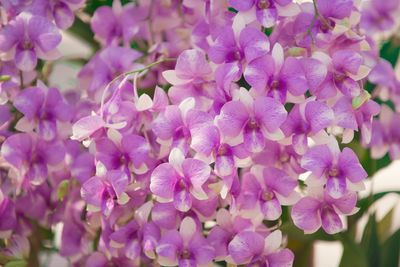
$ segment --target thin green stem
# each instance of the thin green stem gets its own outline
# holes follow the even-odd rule
[[[19,71],[20,86],[21,90],[22,89],[24,88],[24,84],[23,75],[22,71]]]
[[[125,72],[119,75],[112,80],[107,86],[107,87],[119,79],[128,75],[139,73],[143,72],[159,64],[166,62],[176,61],[176,58],[165,58],[160,60],[159,60],[147,65],[144,67],[143,68],[131,71]]]
[[[157,65],[166,62],[170,62],[178,60],[175,58],[164,58],[149,64],[144,67],[143,68],[131,71],[125,72],[116,76],[114,79],[107,84],[103,92],[101,100],[100,114],[102,115],[103,113],[103,107],[105,99],[106,94],[111,85],[115,82],[121,78],[132,74],[139,73],[139,74]]]
[[[313,0],[314,14],[314,15],[310,24],[310,25],[307,30],[307,35],[311,35],[310,36],[312,40],[312,43],[315,43],[315,41],[311,31],[314,25],[317,18],[318,16],[319,18],[319,12],[317,7],[316,0]]]

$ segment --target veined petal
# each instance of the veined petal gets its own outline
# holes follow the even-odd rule
[[[171,199],[174,195],[174,187],[177,180],[177,174],[174,168],[171,164],[167,163],[163,163],[156,167],[153,172],[151,176],[150,188],[151,192],[157,196],[167,199]]]
[[[320,213],[320,202],[314,198],[308,197],[303,198],[293,206],[291,216],[295,225],[303,230],[307,233],[312,233],[316,231],[320,228],[322,223]]]

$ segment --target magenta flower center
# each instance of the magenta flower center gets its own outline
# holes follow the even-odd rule
[[[280,162],[285,163],[289,161],[290,157],[288,153],[284,152],[282,154],[281,152],[280,158]]]
[[[273,80],[270,86],[271,90],[274,90],[279,89],[280,85],[280,82],[277,80]]]
[[[187,185],[184,179],[180,179],[178,183],[178,186],[182,189],[186,189],[187,187]]]
[[[261,9],[266,9],[270,7],[271,5],[271,3],[267,0],[260,0],[257,5],[258,8]]]
[[[335,25],[335,22],[331,20],[323,18],[321,19],[320,30],[325,33],[333,29]]]
[[[273,192],[267,190],[263,192],[262,197],[261,195],[262,200],[267,201],[269,201],[273,199],[275,195],[274,194]]]
[[[259,128],[259,126],[257,122],[254,118],[253,118],[249,120],[247,124],[247,125],[249,129],[254,129],[252,130]]]
[[[185,249],[181,252],[181,258],[184,259],[190,259],[191,254],[189,250]]]
[[[30,50],[34,47],[32,42],[30,40],[26,39],[25,39],[22,44],[22,48],[25,50]]]
[[[341,82],[347,77],[343,74],[339,73],[335,73],[334,76],[335,81],[340,82]]]
[[[225,144],[221,144],[223,145],[220,145],[218,149],[217,154],[220,156],[226,155],[228,151],[227,145]]]
[[[330,169],[329,173],[328,173],[330,177],[338,177],[340,173],[340,170],[336,167],[332,167],[334,168]]]

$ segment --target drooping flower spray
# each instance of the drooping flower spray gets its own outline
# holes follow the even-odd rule
[[[360,200],[357,194],[365,189],[365,181],[381,167],[400,157],[399,107],[400,82],[395,70],[400,48],[399,22],[400,1],[315,0],[311,1],[271,0],[173,0],[103,1],[58,0],[8,1],[1,2],[0,55],[0,266],[41,266],[56,253],[72,266],[224,266],[228,265],[291,267],[302,255],[293,243],[320,240],[353,240],[357,221],[380,196]],[[60,90],[48,81],[54,64],[70,60],[58,50],[63,34],[73,34],[94,48],[91,58],[77,60],[80,70],[73,88]],[[367,249],[363,255],[367,261],[369,253]]]

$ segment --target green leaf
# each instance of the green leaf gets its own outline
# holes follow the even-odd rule
[[[15,257],[9,256],[2,253],[0,253],[0,266],[1,266],[7,263],[8,262],[9,262],[16,259]]]
[[[365,253],[360,245],[356,244],[353,240],[348,237],[344,236],[342,240],[343,248],[343,254],[340,263],[339,267],[368,267],[367,259]]]
[[[59,184],[57,192],[57,199],[61,202],[68,193],[69,189],[69,182],[68,180],[64,180]]]
[[[6,266],[3,267],[23,267],[27,266],[27,262],[24,260],[13,260],[15,261],[11,261],[4,265]]]
[[[99,43],[95,42],[94,35],[89,25],[77,17],[76,17],[73,24],[68,30],[71,34],[78,38],[82,41],[90,45],[93,50],[98,50],[100,46]]]
[[[312,264],[313,260],[313,244],[311,243],[304,244],[300,242],[295,250],[292,244],[291,249],[295,255],[295,259],[293,267],[300,267],[309,266]]]
[[[383,197],[389,194],[396,194],[400,195],[400,191],[383,191],[385,192],[380,192],[359,200],[357,206],[359,207],[359,211],[354,215],[352,217],[356,218],[360,218],[369,208],[371,205]]]
[[[363,236],[362,237],[361,246],[365,252],[370,267],[374,267],[379,266],[380,248],[380,244],[378,235],[376,218],[375,214],[372,214],[369,218],[368,222],[364,230]]]
[[[11,78],[11,76],[7,75],[1,75],[0,78],[0,82],[2,82],[9,81]]]
[[[400,44],[398,38],[397,39],[395,36],[382,45],[380,52],[380,57],[385,59],[390,62],[393,67],[395,67],[399,56],[400,54]]]
[[[384,217],[381,221],[378,222],[378,236],[379,236],[381,241],[386,240],[389,236],[390,233],[389,232],[391,228],[393,217],[394,208],[392,208]]]
[[[381,253],[382,251],[381,260],[381,264],[378,266],[387,267],[398,267],[399,262],[400,258],[400,229],[399,229],[386,240],[381,247]]]
[[[309,234],[304,234],[304,232],[296,227],[293,223],[294,222],[288,221],[290,222],[285,223],[279,228],[284,234],[288,235],[291,239],[303,242],[307,242],[317,240],[330,241],[334,241],[336,240],[334,236],[332,235],[327,234],[321,229],[316,232],[317,233]]]
[[[389,154],[386,154],[385,156],[379,159],[374,159],[370,157],[370,155],[369,154],[367,160],[362,162],[364,167],[366,170],[369,176],[372,177],[377,171],[386,167],[391,163],[392,163],[392,161],[389,156]]]
[[[364,90],[360,95],[353,98],[352,101],[352,105],[353,109],[358,109],[360,107],[371,98],[371,96],[368,91]]]
[[[90,14],[92,15],[96,10],[98,8],[105,5],[108,6],[112,6],[113,2],[113,0],[88,0],[87,2],[86,0],[85,11],[85,12]],[[124,5],[128,3],[137,2],[136,0],[120,0],[121,4]]]

